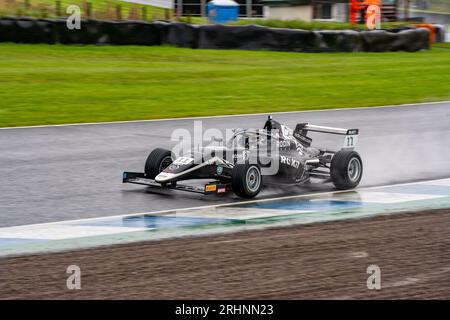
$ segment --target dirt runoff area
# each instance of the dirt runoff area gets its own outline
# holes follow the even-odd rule
[[[61,298],[126,299],[248,299],[293,299],[430,298],[450,298],[450,209],[426,212],[383,216],[365,219],[278,228],[230,234],[130,244],[68,252],[0,259],[0,299],[30,298],[45,299]],[[81,270],[81,290],[68,290],[66,284],[68,276],[66,270],[69,265],[78,265]],[[376,284],[377,269],[369,269],[373,274],[366,273],[369,265],[378,265],[381,289],[368,289],[367,280],[372,275],[370,284]]]

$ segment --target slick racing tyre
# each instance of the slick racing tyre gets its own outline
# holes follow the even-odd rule
[[[170,151],[162,148],[157,148],[152,151],[149,155],[146,161],[145,166],[145,170],[144,170],[146,177],[150,179],[154,179],[155,177],[172,163],[172,155]]]
[[[256,165],[244,164],[236,164],[232,171],[232,188],[235,194],[240,197],[249,198],[255,197],[260,191],[262,186],[262,177],[260,168]]]
[[[337,189],[348,189],[355,188],[359,183],[362,177],[363,169],[362,161],[360,156],[357,152],[350,150],[340,150],[334,154],[333,158],[332,158],[330,171],[331,179],[333,183]]]

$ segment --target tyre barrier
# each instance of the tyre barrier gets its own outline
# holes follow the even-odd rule
[[[445,42],[446,30],[444,25],[435,25],[436,29],[436,42],[439,43]]]
[[[162,35],[161,28],[163,28],[162,24],[146,23],[135,21],[126,21],[122,22],[101,22],[103,23],[102,27],[105,40],[104,44],[123,45],[137,45],[154,46],[162,44]]]
[[[61,20],[53,20],[54,28],[54,36],[55,42],[63,44],[108,44],[108,36],[105,32],[105,25],[102,21],[92,20],[87,20],[82,22],[82,28],[78,30],[76,29],[71,30],[67,28],[65,20],[59,19]]]
[[[320,38],[320,52],[357,52],[362,51],[363,46],[361,37],[359,32],[350,30],[325,30],[321,31],[317,31],[317,33]]]
[[[166,44],[186,48],[191,48],[193,49],[198,48],[198,32],[199,28],[197,26],[184,23],[165,23],[163,30],[163,43]]]
[[[362,38],[363,51],[372,52],[402,51],[413,52],[424,49],[429,49],[430,44],[429,41],[429,33],[427,29],[421,28],[413,29],[405,30],[394,33],[388,32],[384,30],[362,31],[360,34]]]
[[[0,21],[0,42],[9,42],[33,44],[41,43],[50,44],[54,44],[54,30],[55,24],[53,20],[25,18],[2,18]]]
[[[293,29],[271,28],[255,25],[238,26],[208,25],[197,26],[184,23],[130,21],[82,20],[80,30],[68,30],[65,19],[49,19],[15,18],[8,17],[0,19],[0,42],[60,44],[131,45],[139,45],[152,46],[165,44],[185,48],[222,49],[265,50],[299,52],[354,52],[415,51],[429,48],[429,32],[423,28],[401,28],[389,30],[356,31],[348,30],[320,30],[314,31]]]
[[[256,50],[291,51],[298,52],[310,52],[314,51],[320,46],[319,39],[316,34],[312,31],[289,29],[280,29],[268,28],[255,25],[237,26],[209,25],[199,26],[198,44],[198,48],[205,49],[233,49]]]

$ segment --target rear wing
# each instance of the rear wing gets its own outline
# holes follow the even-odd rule
[[[315,132],[331,134],[341,135],[345,136],[344,141],[342,148],[347,149],[353,149],[356,145],[359,133],[359,129],[350,129],[331,127],[313,125],[308,123],[301,123],[296,126],[294,132],[294,136],[298,139],[304,141],[306,136],[310,140],[311,140],[307,135],[308,132]]]

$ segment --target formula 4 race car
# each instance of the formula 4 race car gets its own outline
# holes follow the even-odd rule
[[[345,129],[312,125],[307,123],[299,123],[294,130],[275,121],[270,116],[263,129],[233,129],[231,138],[223,146],[221,139],[214,140],[211,144],[185,155],[175,158],[170,150],[158,148],[153,150],[147,157],[144,173],[132,172],[123,172],[123,182],[205,194],[218,194],[232,191],[240,197],[249,198],[255,197],[260,191],[263,185],[270,184],[297,185],[310,183],[312,179],[324,182],[332,182],[337,189],[353,189],[360,183],[363,171],[363,165],[360,155],[354,150],[359,132],[359,129]],[[313,140],[308,136],[308,132],[318,132],[344,136],[344,143],[340,150],[336,151],[311,146]],[[178,182],[193,179],[210,179],[207,183],[200,186],[179,183]],[[218,141],[220,145],[213,145]]]

